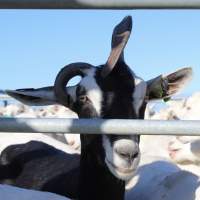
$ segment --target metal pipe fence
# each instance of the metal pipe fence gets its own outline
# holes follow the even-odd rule
[[[138,9],[142,8],[143,9],[164,9],[168,8],[173,9],[199,9],[200,7],[200,0],[0,0],[0,8],[3,9]]]
[[[103,134],[132,135],[134,134],[151,135],[200,135],[200,121],[191,121],[187,120],[183,121],[175,121],[153,120],[143,120],[111,119],[107,120],[101,119],[65,119],[61,118],[57,119],[51,118],[38,119],[34,118],[0,118],[0,132],[12,132],[35,133],[72,133]]]

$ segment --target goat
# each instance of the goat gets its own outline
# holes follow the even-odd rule
[[[73,154],[74,153],[79,153],[79,150],[76,150],[70,146],[53,138],[41,133],[34,133],[30,134],[26,133],[1,133],[0,138],[0,153],[7,147],[12,145],[15,144],[23,144],[32,141],[32,140],[37,141],[43,142],[55,147],[67,153]]]
[[[106,63],[97,67],[87,63],[73,63],[66,66],[59,72],[56,78],[54,86],[35,89],[6,90],[8,94],[22,102],[31,105],[41,105],[60,104],[71,109],[78,114],[79,118],[99,118],[108,119],[112,118],[133,119],[144,119],[144,112],[148,101],[154,99],[161,99],[170,97],[174,94],[187,83],[191,76],[191,68],[184,68],[165,76],[161,75],[147,82],[135,74],[124,61],[124,49],[131,33],[132,25],[132,19],[129,15],[117,25],[113,31],[111,47],[111,52]],[[3,174],[5,182],[18,186],[53,192],[68,196],[67,188],[74,188],[69,191],[75,191],[79,199],[89,199],[101,200],[111,199],[120,200],[124,199],[125,185],[125,181],[132,178],[138,165],[140,159],[139,142],[139,136],[135,135],[126,136],[122,134],[120,135],[93,135],[81,134],[81,156],[71,156],[47,145],[37,142],[31,142],[24,145],[11,146],[4,150],[1,155],[1,167],[5,170],[7,166],[12,170],[17,166],[18,172],[9,172],[15,176],[11,178],[6,178],[6,173]],[[82,77],[81,81],[75,86],[66,87],[69,80],[78,75]],[[56,187],[60,191],[54,191]],[[74,180],[71,183],[67,180]],[[77,183],[73,185],[76,179]],[[44,188],[48,185],[48,189]]]
[[[199,162],[200,160],[200,136],[142,136],[141,139],[140,148],[145,150],[149,155],[149,149],[151,149],[151,155],[164,157],[177,164],[180,168],[194,173],[199,176],[200,174]],[[153,115],[150,119],[162,119],[167,120],[165,119],[195,120],[199,120],[199,108],[198,103],[200,95],[199,93],[194,93],[191,97],[184,99],[180,101],[169,101],[169,107],[161,110]],[[152,142],[147,145],[148,141]],[[159,148],[157,147],[159,144]]]
[[[169,142],[171,137],[169,136],[142,136],[140,142],[141,155],[141,160],[136,173],[134,177],[127,183],[126,188],[127,189],[126,196],[126,200],[161,200],[174,200],[178,199],[185,200],[199,200],[200,196],[200,190],[199,183],[200,185],[199,173],[196,173],[196,169],[191,161],[194,156],[192,158],[192,153],[189,149],[186,143],[180,145],[180,140],[187,142],[194,137],[181,136],[177,137],[173,142]],[[185,165],[179,163],[178,165],[172,161],[177,161],[178,158],[185,161]],[[175,159],[170,160],[170,156]],[[188,164],[188,160],[190,160],[190,164]]]
[[[44,192],[32,190],[24,189],[12,186],[4,185],[0,185],[0,191],[1,199],[6,200],[70,200],[67,198],[62,196],[47,192]]]
[[[193,173],[194,173],[199,176],[200,176],[200,171],[199,167],[200,159],[200,137],[198,136],[178,136],[169,142],[168,151],[169,155],[173,162],[177,163],[182,169],[190,171]]]
[[[199,200],[200,196],[200,186],[199,188],[200,181],[199,176],[187,171],[181,170],[177,165],[173,163],[169,160],[164,157],[144,155],[141,158],[141,162],[136,174],[134,178],[128,183],[128,187],[133,189],[129,189],[126,193],[126,200],[168,200],[175,200],[179,199],[184,200]]]

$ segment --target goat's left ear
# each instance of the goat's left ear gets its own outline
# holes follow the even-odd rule
[[[5,92],[10,96],[14,98],[22,103],[27,104],[25,105],[38,106],[50,105],[58,103],[54,93],[54,89],[51,85],[50,87],[45,87],[36,89],[32,88],[28,88],[15,90],[6,90]]]
[[[161,99],[168,100],[171,96],[175,94],[184,88],[188,82],[192,79],[192,68],[188,68],[183,68],[167,75],[161,75],[155,78],[148,81],[147,82],[147,93],[146,95],[149,100],[157,99]]]
[[[111,49],[111,51],[108,59],[106,63],[102,69],[101,75],[103,76],[101,77],[106,77],[113,69],[116,65],[116,63],[120,61],[123,62],[124,62],[124,56],[123,52],[126,45],[129,39],[131,33],[132,27],[132,18],[131,16],[127,16],[114,28],[112,36]]]

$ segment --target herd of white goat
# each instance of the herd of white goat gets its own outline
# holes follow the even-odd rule
[[[199,166],[200,160],[200,137],[195,136],[181,136],[177,137],[173,136],[142,136],[140,144],[141,152],[141,160],[137,171],[133,179],[126,183],[126,200],[160,200],[161,198],[165,200],[200,200],[200,182],[199,178],[200,172]],[[65,134],[64,137],[58,140],[47,135],[42,134],[11,133],[1,133],[0,138],[0,153],[7,145],[25,143],[32,140],[42,141],[51,145],[68,153],[76,153],[80,151],[80,140],[79,135]],[[157,112],[147,111],[146,118],[154,119],[199,120],[200,118],[200,93],[197,93],[186,99],[178,101],[170,101],[166,107]],[[19,104],[17,105],[11,104],[5,107],[0,107],[0,117],[61,117],[63,118],[76,117],[76,115],[66,108],[57,105],[44,108],[32,108]],[[0,185],[0,199],[19,200],[67,200],[67,198],[52,193],[30,190],[4,185]]]

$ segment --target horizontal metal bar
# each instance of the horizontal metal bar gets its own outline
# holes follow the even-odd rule
[[[154,9],[161,8],[173,8],[177,9],[178,8],[188,9],[193,8],[200,8],[200,0],[0,0],[0,8],[5,9],[127,9],[148,8],[156,8]]]
[[[12,132],[43,133],[76,133],[99,134],[119,134],[128,135],[132,134],[155,135],[200,135],[200,121],[172,121],[150,120],[134,120],[112,119],[107,120],[99,119],[60,119],[46,118],[42,119],[28,118],[0,118],[0,132]]]

